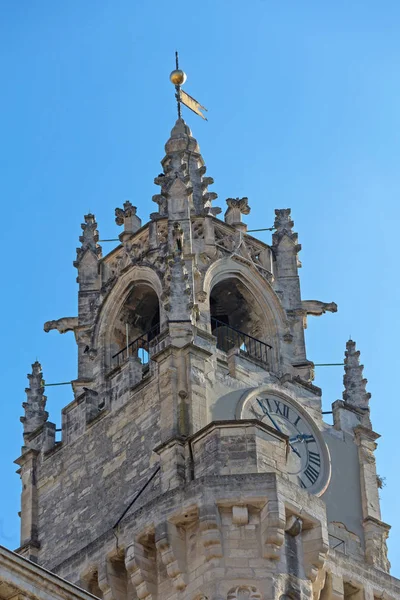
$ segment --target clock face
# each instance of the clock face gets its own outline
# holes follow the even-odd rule
[[[290,480],[302,488],[319,495],[325,490],[329,480],[330,468],[329,452],[318,429],[308,414],[292,400],[264,392],[257,395],[253,395],[244,402],[241,414],[241,419],[256,419],[277,430],[289,437],[289,445],[287,463],[287,470]]]

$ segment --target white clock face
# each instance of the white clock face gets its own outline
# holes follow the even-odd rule
[[[256,395],[252,395],[244,404],[241,413],[241,419],[256,419],[277,430],[289,437],[289,446],[287,462],[287,472],[291,481],[313,493],[320,495],[326,488],[329,481],[330,467],[329,452],[318,429],[307,412],[291,400],[264,392]]]

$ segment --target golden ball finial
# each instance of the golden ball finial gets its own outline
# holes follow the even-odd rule
[[[179,69],[176,69],[170,73],[170,81],[175,85],[183,85],[185,82],[187,78],[185,72]]]

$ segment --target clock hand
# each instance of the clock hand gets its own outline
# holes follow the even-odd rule
[[[260,401],[257,397],[257,401],[259,405],[264,413],[270,420],[275,428],[281,433],[283,433],[281,429],[277,424],[268,411]],[[301,458],[301,456],[297,449],[293,447],[289,439],[289,445],[292,450],[295,454]]]
[[[279,426],[277,424],[268,411],[260,401],[257,397],[257,403],[258,401],[259,405],[264,413],[269,418],[273,425],[279,432],[283,433]]]
[[[298,442],[302,442],[313,439],[314,436],[313,436],[309,434],[299,434],[295,436],[290,438],[289,437],[289,442],[294,443]]]

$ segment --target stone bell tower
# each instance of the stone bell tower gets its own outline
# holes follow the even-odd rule
[[[74,398],[62,411],[62,441],[55,442],[55,425],[48,421],[41,365],[34,363],[24,406],[24,445],[18,462],[22,481],[21,546],[17,552],[105,600],[349,600],[400,599],[400,582],[389,575],[386,541],[390,527],[381,520],[374,452],[378,435],[371,429],[369,396],[354,341],[348,341],[346,349],[343,399],[333,403],[333,426],[323,421],[320,389],[313,384],[313,363],[307,358],[304,334],[308,316],[337,311],[336,303],[302,299],[298,272],[300,247],[289,209],[276,210],[271,246],[250,235],[242,219],[250,210],[247,198],[229,198],[223,220],[212,203],[216,198],[198,144],[184,120],[178,119],[166,144],[161,173],[154,180],[161,190],[153,199],[158,208],[144,225],[130,201],[116,210],[116,223],[122,227],[119,246],[103,257],[94,214],[85,215],[75,265],[78,275],[78,315],[47,322],[44,330],[73,331],[78,347],[78,375],[72,383]]]

